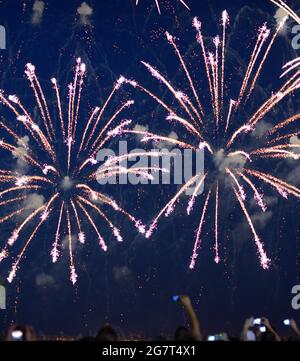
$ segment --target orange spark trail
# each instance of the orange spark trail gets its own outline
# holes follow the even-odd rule
[[[17,269],[18,271],[19,264],[23,255],[31,241],[34,237],[41,225],[46,221],[48,217],[51,212],[49,209],[54,200],[57,198],[58,194],[55,194],[49,201],[46,206],[40,207],[45,209],[45,210],[41,217],[41,221],[38,224],[33,231],[17,257],[15,262],[13,263],[12,268],[7,279],[9,283],[11,283],[16,275]],[[35,212],[32,214],[36,215],[37,213]],[[26,219],[21,226],[22,227]],[[1,261],[3,259],[1,258],[0,258]]]
[[[104,252],[106,252],[108,249],[106,244],[104,240],[100,234],[97,227],[96,226],[91,217],[83,205],[77,200],[76,202],[82,210],[86,216],[90,224],[91,224],[95,231],[98,237],[99,244]]]
[[[70,261],[70,279],[73,285],[76,283],[77,279],[78,275],[77,277],[76,271],[74,265],[73,255],[72,248],[72,236],[71,225],[69,211],[67,208],[66,213],[67,220],[68,236],[69,253]]]
[[[203,184],[204,181],[207,176],[208,173],[205,173],[201,178],[199,182],[195,188],[195,189],[188,203],[187,212],[188,215],[190,215],[194,205],[196,196],[197,196],[198,192]]]
[[[79,242],[83,244],[85,243],[85,235],[82,231],[80,220],[78,214],[77,209],[72,199],[71,199],[70,203],[71,203],[75,216],[77,224],[78,230],[79,230],[78,237]]]
[[[152,221],[149,228],[146,233],[146,238],[150,238],[150,237],[157,226],[157,224],[161,216],[164,214],[168,216],[173,212],[175,203],[184,192],[192,185],[196,182],[197,178],[198,178],[202,175],[197,174],[196,176],[192,177],[189,181],[184,184],[176,194],[165,206]]]
[[[293,194],[295,197],[300,198],[300,191],[297,187],[293,186],[290,184],[278,178],[265,173],[250,169],[244,169],[247,173],[260,179],[274,186],[279,193],[284,197],[286,198],[287,197],[286,193]]]
[[[266,60],[273,45],[275,40],[278,35],[278,34],[284,25],[287,19],[287,17],[284,17],[278,26],[276,31],[273,36],[265,52],[257,70],[253,80],[251,84],[247,95],[247,98],[248,100],[253,91],[258,78],[260,76],[261,72],[261,71]]]
[[[79,152],[77,153],[80,153],[82,149],[85,139],[91,123],[97,113],[100,109],[99,107],[95,107],[90,117],[84,130],[83,136],[81,142],[79,149]]]
[[[55,263],[57,260],[60,254],[58,248],[58,244],[60,236],[60,230],[62,218],[64,206],[64,201],[63,201],[60,208],[59,216],[56,230],[55,239],[55,240],[52,246],[51,254],[52,258],[52,262]]]
[[[104,133],[111,124],[122,111],[130,106],[134,103],[131,99],[130,101],[125,102],[122,106],[117,109],[113,115],[106,123],[102,130],[100,132],[96,139],[91,146],[91,149],[90,154],[94,154],[97,153],[101,146],[97,145],[97,144],[103,135]]]
[[[51,81],[55,90],[56,94],[56,97],[59,114],[61,127],[63,138],[65,138],[65,128],[63,116],[62,111],[61,101],[60,96],[59,89],[57,84],[57,80],[54,78],[52,78]]]
[[[214,77],[215,85],[214,83],[215,95],[215,107],[216,123],[216,127],[218,131],[219,125],[220,110],[219,107],[219,53],[218,48],[219,50],[220,41],[219,36],[218,36],[214,38],[215,50],[215,55],[214,62],[213,60],[211,65],[212,65]]]
[[[254,193],[254,198],[259,206],[262,210],[264,212],[266,212],[267,208],[263,199],[263,196],[259,193],[257,189],[251,180],[247,177],[241,172],[236,172],[240,175],[239,176],[243,178],[245,182],[249,184],[249,185],[252,189]]]
[[[295,115],[290,117],[283,121],[275,125],[269,132],[270,135],[274,134],[274,133],[283,128],[299,119],[300,119],[300,113],[299,113]]]
[[[27,247],[30,243],[31,241],[34,237],[40,227],[45,221],[45,219],[42,219],[35,228],[33,232],[31,234],[21,252],[18,256],[16,260],[13,264],[10,272],[8,278],[7,276],[7,280],[10,284],[12,282],[16,275],[16,273],[19,267],[19,264],[24,253]]]
[[[225,54],[226,34],[226,26],[227,26],[229,22],[229,18],[228,14],[226,10],[225,9],[222,13],[222,25],[223,29],[222,38],[222,51],[221,70],[221,108],[223,108],[224,94],[224,81],[225,63]]]
[[[203,107],[201,103],[198,95],[196,90],[192,79],[188,69],[182,56],[175,42],[175,40],[173,36],[167,32],[166,31],[166,35],[169,42],[173,47],[174,48],[177,55],[184,70],[190,85],[193,93],[198,105],[200,110],[203,116],[204,112]],[[201,119],[199,114],[197,114],[200,122],[203,123],[202,119]]]
[[[209,85],[210,93],[211,97],[211,101],[213,101],[214,97],[213,96],[213,91],[212,82],[209,69],[209,64],[207,56],[206,49],[204,44],[203,37],[201,30],[201,26],[202,26],[201,22],[199,21],[197,17],[196,16],[193,20],[193,25],[197,32],[197,40],[201,47],[203,57],[205,65],[206,73]]]
[[[35,85],[36,76],[35,75],[35,66],[30,63],[28,63],[27,65],[26,63],[26,68],[25,73],[29,81],[30,81],[31,87],[33,90],[35,97],[37,103],[42,117],[44,126],[45,126],[48,136],[52,141],[52,135],[50,132],[47,119],[41,102],[38,92]]]
[[[233,180],[237,187],[239,192],[239,194],[241,198],[241,199],[245,200],[246,199],[246,195],[244,189],[240,183],[238,181],[236,177],[232,172],[230,169],[226,168],[226,173],[228,173]]]
[[[270,30],[265,26],[267,25],[263,25],[260,30],[256,44],[252,53],[244,79],[242,85],[238,99],[238,104],[240,104],[247,87],[249,80],[250,77],[258,57],[261,51],[262,47],[267,39],[270,33]]]
[[[163,76],[153,67],[148,63],[141,61],[141,62],[147,69],[151,74],[152,76],[164,84],[170,91],[174,96],[175,98],[186,112],[189,116],[195,125],[196,126],[198,126],[198,124],[192,113],[190,111],[186,105],[184,101],[185,95],[180,92],[176,91],[173,87],[167,80],[167,79]]]
[[[249,225],[254,237],[255,244],[256,244],[260,260],[260,263],[263,269],[268,269],[270,265],[270,260],[267,256],[265,252],[263,244],[256,232],[255,228],[251,220],[251,218],[240,195],[238,191],[233,187],[234,192],[239,203],[245,215]]]
[[[115,93],[120,87],[123,81],[123,78],[120,78],[116,83],[113,88],[111,92],[103,105],[99,113],[91,132],[85,145],[84,149],[86,149],[90,142],[97,128],[98,124],[101,119],[103,114],[107,107],[110,101]],[[87,126],[89,126],[89,121],[88,124]]]
[[[215,204],[215,244],[214,248],[215,252],[215,262],[218,263],[220,262],[219,251],[218,232],[218,216],[219,198],[219,185],[217,181],[216,193]]]
[[[210,189],[206,198],[203,208],[200,222],[197,230],[195,243],[194,244],[193,252],[190,263],[189,267],[190,269],[194,269],[196,261],[196,260],[198,257],[198,253],[201,243],[200,245],[201,240],[200,238],[203,226],[208,205],[211,193],[211,189]]]
[[[94,204],[88,200],[83,197],[79,196],[78,195],[78,199],[83,202],[85,203],[97,211],[98,214],[107,222],[109,226],[112,230],[114,235],[116,238],[118,242],[122,242],[123,240],[120,234],[120,232],[118,228],[114,226],[114,225],[106,215]]]

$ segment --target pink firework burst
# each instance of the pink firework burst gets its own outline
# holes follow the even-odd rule
[[[251,231],[261,267],[265,269],[269,268],[271,261],[266,253],[264,243],[257,232],[245,201],[253,198],[261,211],[265,212],[267,208],[263,193],[259,189],[260,185],[269,186],[286,199],[290,194],[300,199],[300,189],[267,171],[259,170],[257,161],[262,158],[266,161],[292,159],[298,160],[300,155],[298,149],[300,145],[290,142],[291,137],[298,135],[300,131],[279,136],[278,132],[300,119],[300,113],[293,115],[287,119],[277,121],[263,137],[263,146],[250,137],[260,122],[284,99],[300,87],[300,71],[296,69],[300,64],[299,59],[292,60],[283,67],[282,84],[278,90],[274,90],[257,108],[249,118],[247,105],[256,89],[257,81],[263,69],[278,34],[286,21],[284,17],[273,33],[264,23],[260,28],[236,98],[232,99],[229,93],[230,85],[225,76],[227,58],[226,51],[227,28],[229,24],[229,17],[227,11],[223,11],[221,18],[222,35],[214,37],[212,49],[208,50],[204,40],[202,24],[198,18],[194,18],[193,23],[201,57],[201,62],[207,83],[200,92],[190,69],[180,50],[175,37],[166,32],[166,38],[177,58],[190,93],[188,96],[157,69],[147,62],[141,62],[149,72],[170,94],[173,100],[170,104],[140,83],[134,80],[126,80],[128,84],[152,98],[166,113],[166,119],[181,126],[185,131],[185,140],[187,133],[193,141],[175,139],[148,132],[122,129],[124,134],[138,133],[144,142],[162,140],[180,148],[197,149],[206,149],[215,167],[212,174],[211,170],[197,174],[184,184],[174,196],[161,210],[151,223],[146,233],[146,237],[150,237],[162,217],[170,214],[181,197],[191,186],[195,185],[194,192],[188,201],[187,213],[191,215],[200,187],[207,181],[206,189],[203,194],[204,202],[199,223],[195,231],[195,239],[190,262],[190,269],[194,268],[199,254],[209,207],[214,208],[214,257],[216,264],[221,261],[219,237],[219,221],[223,214],[219,205],[222,190],[228,193],[228,185],[233,197],[244,215]],[[242,126],[237,126],[237,118],[246,113],[247,117]],[[247,138],[248,142],[238,141],[242,138]]]
[[[1,224],[14,220],[18,223],[0,253],[0,262],[9,256],[11,247],[21,242],[21,250],[13,262],[8,278],[9,283],[13,280],[20,265],[21,260],[27,248],[36,236],[40,235],[43,224],[47,221],[52,221],[53,234],[48,234],[46,239],[53,238],[51,252],[52,261],[56,263],[62,251],[62,234],[66,233],[67,245],[70,262],[70,279],[73,284],[77,281],[74,258],[74,239],[83,244],[87,238],[84,228],[89,226],[97,237],[99,245],[104,252],[108,251],[108,246],[97,225],[101,221],[112,233],[119,243],[123,240],[119,230],[107,214],[107,210],[111,209],[125,216],[133,223],[140,233],[144,233],[145,229],[141,222],[125,210],[112,198],[97,189],[101,186],[95,180],[131,172],[146,177],[151,177],[148,168],[134,168],[126,169],[119,166],[117,156],[98,168],[97,153],[111,140],[119,134],[124,126],[128,126],[132,120],[120,120],[122,113],[134,103],[131,99],[119,104],[111,114],[107,107],[124,82],[124,78],[120,77],[114,85],[109,95],[103,104],[94,108],[86,121],[81,120],[80,111],[81,99],[86,71],[86,65],[78,57],[75,68],[73,81],[68,86],[68,98],[66,110],[61,100],[59,83],[55,77],[51,79],[57,107],[51,113],[45,94],[36,74],[35,65],[27,63],[25,73],[33,92],[41,120],[39,124],[16,95],[5,95],[4,91],[0,91],[0,101],[9,113],[10,122],[0,121],[3,137],[0,141],[0,149],[20,159],[27,165],[25,174],[17,170],[0,168],[0,207],[3,215],[0,219]],[[44,200],[37,206],[33,207],[31,200],[32,192],[36,192]],[[20,242],[27,227],[33,228],[29,237]],[[20,131],[25,132],[26,137],[19,135]],[[13,205],[14,211],[9,211]]]

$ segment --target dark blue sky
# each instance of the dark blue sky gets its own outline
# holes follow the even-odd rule
[[[163,219],[150,240],[145,239],[122,217],[111,212],[110,215],[122,231],[124,242],[118,246],[108,230],[104,234],[110,246],[108,254],[103,255],[92,232],[87,234],[88,242],[83,248],[74,252],[79,278],[75,288],[70,284],[67,254],[54,266],[49,255],[54,232],[52,221],[47,223],[29,248],[14,282],[7,286],[8,298],[8,310],[0,312],[0,329],[4,329],[11,321],[31,324],[42,334],[92,335],[104,322],[111,322],[121,333],[145,335],[151,337],[160,333],[172,334],[175,326],[185,322],[184,315],[179,307],[171,301],[171,295],[186,293],[192,297],[205,334],[224,331],[237,334],[247,316],[267,316],[279,329],[283,318],[292,317],[300,320],[298,314],[290,306],[292,286],[299,282],[299,202],[290,196],[287,201],[281,198],[267,185],[263,190],[272,201],[270,219],[261,220],[258,209],[251,209],[250,213],[256,217],[257,227],[272,261],[272,267],[266,271],[260,268],[253,240],[239,207],[234,203],[231,195],[225,193],[222,197],[220,236],[222,262],[217,266],[213,261],[213,208],[208,214],[201,251],[194,272],[188,268],[194,237],[194,232],[200,217],[201,201],[190,218],[185,215],[185,205],[182,201],[171,217]],[[1,50],[0,73],[0,86],[8,94],[17,94],[31,110],[34,106],[32,92],[23,74],[25,64],[29,62],[35,64],[51,109],[53,96],[49,82],[52,76],[57,77],[63,89],[71,80],[75,60],[79,55],[87,65],[87,75],[82,103],[82,113],[88,114],[93,106],[101,104],[120,74],[135,79],[163,98],[169,99],[165,89],[147,73],[139,60],[145,60],[157,67],[180,87],[186,86],[178,62],[164,36],[165,29],[178,38],[181,49],[196,67],[200,52],[196,46],[192,18],[197,15],[201,20],[209,45],[212,37],[221,32],[220,17],[222,10],[227,9],[230,16],[228,55],[228,80],[227,96],[236,97],[242,74],[254,45],[258,28],[265,22],[274,30],[276,7],[268,1],[212,1],[186,0],[192,9],[189,13],[178,1],[161,0],[162,16],[158,14],[153,0],[141,0],[137,8],[132,0],[105,0],[88,2],[93,12],[84,25],[76,11],[81,1],[49,1],[38,24],[32,23],[33,1],[0,1],[0,24],[5,26],[7,34],[7,50]],[[261,105],[262,100],[281,84],[278,80],[283,64],[298,55],[291,45],[293,21],[289,21],[285,34],[280,35],[267,60],[254,97],[236,120],[240,124]],[[110,193],[128,210],[149,224],[152,218],[174,193],[176,186],[149,186],[118,186],[105,188],[105,193]],[[133,98],[136,103],[126,114],[137,124],[148,125],[151,131],[167,135],[173,129],[165,119],[166,114],[143,94],[126,87],[113,101],[113,106],[124,99]],[[299,111],[298,93],[266,117],[268,122],[274,123]],[[276,162],[260,163],[261,168],[283,178],[297,168],[297,163]],[[1,247],[5,242],[14,224],[0,225]],[[0,277],[5,280],[11,264],[11,258],[0,265]],[[7,166],[12,159],[1,153],[2,165]],[[289,2],[296,10],[300,8],[299,1]],[[137,140],[130,140],[132,148],[138,146]],[[10,117],[1,106],[1,116]],[[208,94],[207,86],[201,85],[202,92]],[[182,128],[174,129],[179,135]]]

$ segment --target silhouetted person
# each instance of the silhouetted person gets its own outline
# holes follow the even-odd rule
[[[184,308],[186,312],[190,322],[191,326],[191,330],[189,331],[186,327],[182,326],[178,327],[175,332],[174,339],[177,341],[202,341],[202,336],[200,328],[200,324],[196,314],[193,308],[190,298],[186,295],[180,295],[179,297],[179,301]]]
[[[300,340],[300,331],[296,322],[294,319],[291,319],[290,322],[290,326],[293,331],[297,337],[297,338],[293,340]]]
[[[194,337],[192,335],[190,331],[184,326],[180,326],[175,330],[174,339],[175,341],[182,342],[192,341],[196,341]]]
[[[114,328],[109,325],[106,325],[100,329],[96,337],[96,341],[109,341],[109,342],[118,340],[118,335]]]
[[[256,341],[257,338],[260,334],[259,328],[254,325],[254,319],[255,318],[251,317],[245,320],[241,334],[240,339],[242,341]]]
[[[272,326],[267,318],[263,317],[262,320],[262,326],[263,324],[266,328],[266,332],[262,332],[261,334],[260,341],[281,341],[281,339],[279,335],[277,333],[274,327]]]
[[[18,325],[12,325],[8,330],[5,339],[7,341],[36,341],[37,337],[35,332],[32,326],[24,325],[26,326]]]

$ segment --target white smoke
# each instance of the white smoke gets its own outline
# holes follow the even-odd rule
[[[296,136],[292,136],[290,139],[290,144],[293,144],[300,145],[300,138],[297,137],[299,136],[294,135]]]
[[[136,124],[133,129],[135,131],[142,131],[147,132],[149,129],[148,125],[144,126],[139,124]]]
[[[278,201],[278,197],[267,196],[263,196],[264,203],[266,204],[267,208],[271,208],[269,207],[276,205]],[[253,198],[252,197],[249,203],[250,203],[251,210],[252,209],[257,209],[258,205],[257,206],[257,201]]]
[[[237,224],[237,226],[232,230],[233,235],[238,243],[241,244],[253,238],[249,225],[245,218],[242,218],[242,222]],[[273,215],[272,211],[261,212],[263,211],[258,211],[251,214],[250,215],[251,219],[256,230],[258,232],[266,227],[268,223],[272,220]]]
[[[229,157],[225,154],[224,149],[220,149],[219,151],[215,153],[214,158],[214,162],[215,164],[218,168],[220,172],[224,172],[226,168],[234,169],[238,169],[242,168],[245,164],[247,160],[245,156],[241,155],[238,154],[231,157]]]
[[[65,176],[62,181],[61,184],[61,188],[66,191],[71,189],[72,188],[74,183],[72,179],[68,176]]]
[[[78,247],[80,244],[80,243],[77,236],[72,234],[71,237],[72,246],[72,250],[75,251]],[[67,250],[69,247],[69,238],[67,234],[63,239],[62,242],[62,248],[63,250]]]
[[[37,275],[35,281],[37,287],[41,287],[52,286],[55,284],[55,280],[54,277],[45,273],[41,273]]]
[[[136,124],[133,129],[133,131],[143,132],[147,132],[149,129],[148,125],[144,126],[139,124]],[[137,137],[140,141],[143,137],[143,135],[136,134]]]
[[[85,2],[84,2],[80,5],[81,6],[77,8],[77,12],[80,16],[80,21],[82,25],[88,25],[90,24],[90,20],[89,19],[93,13],[93,8],[90,6]]]
[[[255,127],[254,131],[250,134],[255,137],[261,138],[265,137],[268,132],[273,126],[272,124],[265,121],[260,121]]]
[[[19,171],[22,171],[27,165],[26,160],[25,162],[24,156],[28,153],[26,147],[25,149],[25,145],[27,148],[29,143],[29,137],[27,136],[25,136],[17,140],[17,145],[16,149],[12,151],[12,153],[13,157],[17,159],[17,167]]]
[[[297,185],[299,185],[300,183],[300,166],[296,166],[288,175],[287,178],[287,182]]]
[[[113,273],[114,280],[117,282],[127,281],[132,277],[132,273],[130,269],[126,266],[121,266],[119,267],[114,267],[112,271]]]
[[[173,148],[174,146],[175,145],[171,143],[166,141],[160,141],[158,142],[153,142],[153,147],[160,149],[169,149],[169,150]],[[178,140],[178,135],[173,131],[171,131],[171,132],[167,137],[171,139]]]
[[[42,22],[43,14],[45,9],[45,5],[44,1],[36,0],[35,1],[32,8],[33,12],[31,19],[31,23],[34,25],[38,25]]]
[[[32,209],[37,209],[43,206],[43,205],[45,201],[44,196],[41,195],[36,193],[31,193],[33,194],[29,194],[24,201],[24,206],[29,208]]]
[[[283,19],[287,16],[288,16],[288,14],[284,9],[280,8],[278,8],[274,16],[274,17],[276,21],[277,26],[279,26],[279,25]],[[280,31],[281,34],[284,35],[286,34],[287,30],[287,23],[285,23],[282,27]]]
[[[266,212],[258,212],[254,213],[251,217],[253,223],[256,227],[256,229],[263,229],[271,219],[272,217],[272,211],[268,211]]]

